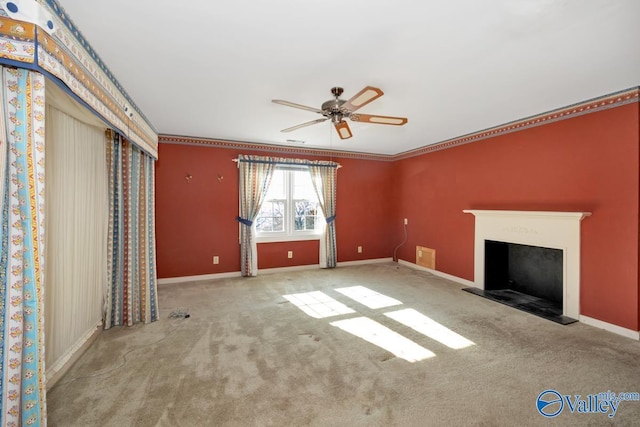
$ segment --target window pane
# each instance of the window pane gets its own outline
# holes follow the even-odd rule
[[[294,221],[295,225],[295,231],[305,231],[303,230],[312,231],[318,225],[317,218],[319,209],[318,207],[318,203],[314,201],[304,200],[297,200],[294,202],[295,210],[295,217]]]
[[[274,217],[273,222],[273,231],[284,231],[284,224],[283,217],[281,216],[279,217]]]
[[[266,200],[263,204],[256,220],[256,230],[259,232],[273,232],[284,231],[284,201],[272,200]]]
[[[286,199],[285,175],[285,171],[276,169],[273,174],[272,180],[271,182],[266,196],[266,200],[273,199]]]
[[[308,214],[315,209],[315,203],[311,202],[308,200],[297,200],[293,203],[295,203],[295,212],[296,216],[310,215]]]
[[[316,221],[316,217],[314,216],[307,216],[306,219],[306,226],[308,230],[314,230],[315,228]]]
[[[280,218],[284,218],[285,214],[285,201],[283,200],[273,200],[272,202],[271,200],[272,210],[272,215],[275,217]]]
[[[269,217],[273,215],[273,202],[271,201],[265,201],[263,203],[260,211],[258,217]]]
[[[294,189],[293,199],[304,199],[316,201],[317,197],[312,183],[310,173],[307,171],[293,171],[293,191]]]
[[[269,217],[258,217],[256,220],[256,227],[257,231],[272,231],[273,227],[273,218]]]

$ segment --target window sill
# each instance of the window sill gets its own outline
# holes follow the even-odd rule
[[[281,235],[267,236],[260,236],[256,237],[256,243],[273,243],[278,242],[301,241],[320,240],[323,234],[311,234],[293,235],[289,235],[279,234]]]

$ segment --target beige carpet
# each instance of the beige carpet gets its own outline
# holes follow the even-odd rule
[[[48,419],[51,426],[374,426],[640,425],[640,402],[621,402],[613,419],[602,413],[572,414],[566,404],[558,416],[548,420],[538,413],[535,400],[542,391],[552,388],[563,394],[587,396],[603,392],[640,392],[640,342],[581,324],[563,326],[462,291],[460,285],[392,263],[262,275],[254,278],[235,278],[159,286],[161,320],[152,324],[106,331],[48,394]],[[374,320],[436,355],[413,363],[334,326],[330,322],[364,316]],[[383,313],[412,308],[476,344],[454,350],[388,317]],[[317,319],[306,314],[282,295],[319,291],[353,309],[355,313]],[[402,302],[399,306],[371,309],[335,290],[353,286],[362,286]],[[169,318],[169,314],[182,308],[190,317]]]

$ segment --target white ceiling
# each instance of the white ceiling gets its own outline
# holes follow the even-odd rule
[[[635,86],[640,85],[640,0],[449,0],[413,1],[351,0],[314,2],[307,0],[235,1],[187,0],[57,0],[159,133],[267,144],[292,145],[287,139],[306,141],[303,146],[383,154],[395,154]],[[404,127],[349,122],[354,138],[341,141],[329,121],[286,134],[282,129],[321,117],[317,114],[272,103],[271,99],[282,99],[317,108],[331,98],[330,87],[343,86],[345,100],[367,85],[380,87],[386,95],[360,109],[361,113],[409,117]]]

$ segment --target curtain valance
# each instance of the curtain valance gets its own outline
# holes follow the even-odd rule
[[[305,166],[339,168],[342,166],[336,162],[328,161],[314,161],[303,159],[281,158],[254,156],[241,156],[237,159],[233,159],[234,162],[241,163],[271,164],[276,165]]]

